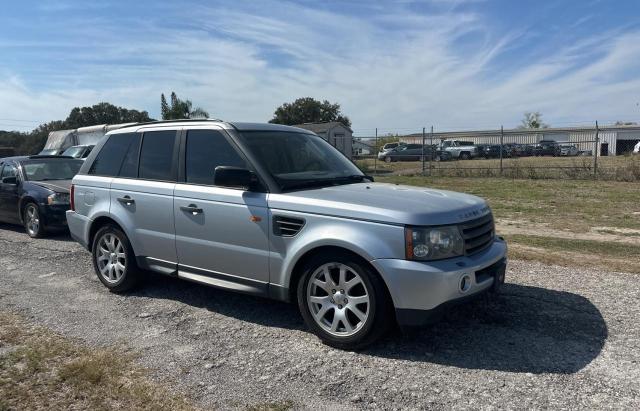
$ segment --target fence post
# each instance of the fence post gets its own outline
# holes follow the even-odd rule
[[[598,160],[599,144],[599,130],[598,121],[596,121],[596,129],[594,145],[594,179],[597,179],[597,171],[598,163],[597,158]]]
[[[503,144],[504,132],[503,125],[501,125],[500,145],[500,176],[504,175],[503,174]]]
[[[430,131],[430,147],[433,147],[433,131],[434,129],[432,124]],[[432,176],[432,167],[431,160],[430,158],[429,165],[429,176]],[[434,150],[434,155],[435,153],[435,148]]]
[[[421,159],[422,163],[422,174],[424,177],[425,173],[425,131],[425,127],[423,127],[422,134],[422,155]]]
[[[375,130],[375,136],[374,155],[374,175],[377,175],[377,166],[378,148],[378,138],[377,127]]]

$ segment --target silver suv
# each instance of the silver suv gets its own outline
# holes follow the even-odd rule
[[[448,191],[375,183],[341,153],[317,135],[302,129],[270,124],[232,123],[202,120],[146,123],[111,131],[96,146],[73,181],[71,210],[66,213],[72,237],[92,252],[94,268],[100,281],[113,292],[125,292],[137,284],[146,270],[222,288],[296,303],[309,328],[329,345],[349,349],[361,347],[377,339],[397,321],[402,326],[418,326],[429,322],[443,307],[498,288],[504,281],[507,248],[505,242],[495,235],[492,214],[484,199]]]

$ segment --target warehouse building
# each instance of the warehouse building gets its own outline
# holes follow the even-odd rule
[[[634,147],[640,140],[640,125],[615,126],[600,126],[597,131],[595,127],[550,128],[542,129],[526,129],[494,130],[450,132],[437,132],[432,136],[427,132],[425,142],[429,143],[433,137],[433,143],[436,144],[443,140],[462,140],[472,142],[476,144],[500,144],[501,140],[505,144],[535,144],[541,141],[553,141],[575,145],[582,152],[595,152],[599,155],[621,155],[632,152]],[[400,138],[402,142],[418,144],[422,143],[423,136],[421,133],[408,135]],[[596,133],[599,140],[596,145]]]

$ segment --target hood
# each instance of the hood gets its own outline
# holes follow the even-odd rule
[[[378,183],[359,183],[346,185],[269,195],[269,204],[270,208],[380,222],[401,225],[431,225],[454,224],[478,218],[491,212],[484,199],[474,196],[455,192],[401,185]]]
[[[31,184],[46,188],[54,192],[63,193],[69,193],[72,182],[72,180],[56,180],[54,181],[29,181]]]

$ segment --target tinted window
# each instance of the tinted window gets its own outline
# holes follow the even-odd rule
[[[130,144],[127,152],[123,161],[120,169],[119,176],[125,178],[136,178],[138,175],[138,165],[139,151],[141,139],[141,134],[136,133],[136,134],[132,136]]]
[[[105,176],[117,176],[121,167],[124,158],[133,142],[137,138],[137,133],[112,134],[98,154],[89,171],[89,174]]]
[[[192,130],[187,133],[186,158],[186,180],[188,183],[203,184],[213,184],[214,171],[217,166],[229,166],[246,168],[247,166],[245,162],[226,139],[222,133],[214,130]]]
[[[167,181],[175,181],[175,177],[176,173],[173,166],[174,150],[176,139],[176,130],[172,131],[156,131],[144,133],[140,157],[139,177],[145,179]]]
[[[0,176],[0,180],[1,179],[8,177],[16,177],[17,175],[17,169],[14,165],[10,164],[6,164],[2,170],[2,172]]]

